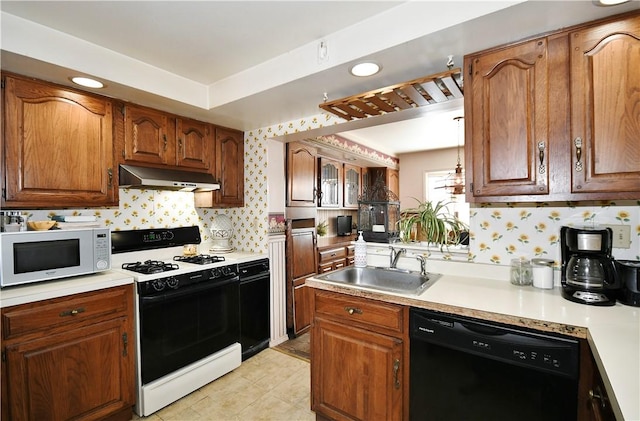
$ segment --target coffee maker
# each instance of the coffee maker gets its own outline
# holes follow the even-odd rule
[[[562,262],[561,267],[561,274],[562,294],[564,298],[577,303],[600,306],[610,306],[615,304],[620,284],[612,255],[612,240],[613,234],[611,228],[575,228],[563,226],[560,232]]]

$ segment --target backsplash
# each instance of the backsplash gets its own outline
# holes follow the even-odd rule
[[[472,205],[470,211],[470,246],[468,259],[473,262],[503,265],[509,265],[511,259],[521,257],[531,258],[540,257],[553,259],[558,267],[561,260],[559,238],[560,227],[564,225],[578,227],[584,226],[591,227],[604,224],[613,225],[629,225],[631,244],[629,249],[613,248],[613,256],[618,259],[640,260],[640,201],[630,201],[590,203],[573,202],[561,204],[494,204]]]

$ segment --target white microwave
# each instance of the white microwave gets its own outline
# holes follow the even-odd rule
[[[0,287],[6,287],[94,273],[111,269],[111,237],[109,228],[88,228],[87,229],[57,230],[16,232],[6,232],[0,233],[0,255],[1,259],[0,276]]]

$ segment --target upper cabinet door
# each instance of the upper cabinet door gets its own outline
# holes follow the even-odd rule
[[[320,195],[318,202],[318,206],[325,207],[339,207],[342,193],[342,165],[341,163],[323,158],[320,158],[320,171],[319,175]]]
[[[467,174],[474,190],[469,189],[470,197],[545,194],[549,192],[548,152],[549,148],[548,129],[549,94],[547,40],[543,38],[506,48],[469,57],[464,67],[470,70],[469,88],[465,90],[466,142],[467,166],[473,168]]]
[[[124,107],[125,115],[124,160],[144,163],[148,163],[168,165],[175,165],[175,139],[173,135],[173,131],[169,129],[170,120],[170,116],[162,112],[147,108],[128,105]]]
[[[113,108],[110,99],[89,95],[48,83],[21,79],[6,76],[5,84],[3,115],[4,129],[2,145],[4,152],[4,179],[2,205],[7,208],[54,208],[74,206],[100,206],[117,204],[117,190],[114,183],[113,154]]]
[[[216,152],[216,168],[215,173],[217,178],[221,185],[220,190],[214,192],[216,199],[216,205],[219,207],[240,207],[244,206],[244,143],[243,132],[217,127],[215,138]]]
[[[213,166],[214,156],[213,152],[214,148],[214,130],[211,124],[189,119],[181,118],[176,118],[176,125],[177,149],[177,166],[205,170],[210,170]]]
[[[287,146],[287,206],[298,207],[315,207],[317,196],[316,182],[317,176],[317,168],[316,149],[301,143],[295,142],[289,142]]]
[[[640,190],[640,14],[626,19],[577,31],[570,34],[571,74],[571,108],[572,192],[636,192]]]
[[[343,206],[346,208],[358,208],[358,199],[361,193],[361,178],[360,167],[353,166],[348,164],[344,164],[344,197]]]

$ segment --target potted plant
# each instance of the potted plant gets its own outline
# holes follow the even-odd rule
[[[439,201],[436,203],[429,201],[422,202],[415,198],[418,203],[417,207],[407,209],[403,210],[397,224],[401,241],[405,242],[416,241],[424,241],[430,244],[438,245],[441,249],[446,246],[460,244],[468,229],[467,225],[455,216],[450,213],[447,207],[451,202],[443,201]]]

